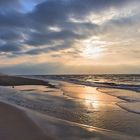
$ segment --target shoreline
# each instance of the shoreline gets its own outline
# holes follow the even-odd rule
[[[13,86],[28,85],[42,85],[47,86],[51,88],[51,87],[54,88],[56,88],[47,81],[42,80],[38,79],[27,78],[23,77],[13,76],[4,75],[0,75],[0,86],[10,86],[15,87]]]
[[[127,90],[124,91],[128,91],[126,93],[119,89],[118,90],[111,88],[113,89],[103,88],[97,88],[97,90],[108,95],[115,97],[121,100],[121,101],[116,103],[116,105],[125,110],[129,112],[134,113],[140,115],[140,94],[135,91]],[[114,92],[117,92],[117,94],[114,94]]]

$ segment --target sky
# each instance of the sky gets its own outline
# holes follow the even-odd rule
[[[140,0],[0,0],[0,73],[17,74],[102,74],[106,73],[123,74],[140,74]]]

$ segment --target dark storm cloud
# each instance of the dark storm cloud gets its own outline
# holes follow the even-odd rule
[[[0,46],[0,51],[3,52],[14,52],[21,51],[21,45],[20,44],[16,44],[8,43]]]
[[[2,39],[2,40],[7,42],[8,41],[15,41],[13,40],[17,41],[18,39],[18,41],[23,39],[23,34],[20,30],[11,28],[6,28],[2,27],[4,28],[0,28],[0,39]]]
[[[52,51],[56,51],[63,50],[72,46],[74,44],[70,41],[66,41],[60,45],[52,45],[51,47],[41,48],[35,48],[25,52],[26,54],[35,55],[43,53],[51,52]]]
[[[22,1],[20,0],[0,0],[0,29],[2,29],[0,33],[0,40],[6,43],[0,46],[0,52],[10,52],[14,54],[17,50],[19,55],[24,53],[32,55],[33,54],[37,54],[42,53],[45,49],[45,52],[52,51],[56,51],[73,46],[66,43],[68,42],[73,43],[76,39],[78,40],[83,39],[88,37],[92,34],[97,33],[99,26],[95,24],[88,22],[81,22],[77,23],[70,21],[70,18],[74,18],[82,20],[92,12],[94,13],[103,12],[111,7],[115,8],[119,8],[131,0],[44,0],[40,0],[36,1],[35,7],[30,9],[33,11],[27,12],[28,11],[23,12]],[[29,45],[38,47],[44,45],[49,45],[52,44],[52,47],[44,49],[40,47],[33,50],[27,51],[22,52],[22,46]],[[56,45],[51,43],[55,40],[61,40],[65,42],[61,45]],[[61,31],[50,31],[49,28],[54,26],[57,26]],[[27,3],[28,5],[28,0]],[[10,45],[9,43],[10,40]]]
[[[19,0],[0,0],[0,5],[2,6],[7,5],[11,5],[13,3],[14,4],[18,4],[19,2]]]
[[[15,5],[19,5],[19,0],[0,0],[0,7],[4,6],[2,7],[7,6],[9,5],[11,8],[13,3],[14,7]],[[5,8],[6,8],[7,7],[5,7]]]
[[[27,44],[36,46],[41,45],[50,44],[52,41],[57,40],[55,41],[60,40],[65,40],[69,39],[70,40],[75,39],[79,39],[84,37],[84,35],[76,33],[72,32],[74,31],[67,30],[63,30],[59,32],[45,32],[44,34],[39,32],[37,34],[37,32],[30,34],[28,40],[26,42]]]
[[[11,11],[13,12],[9,11],[6,11],[8,12],[0,12],[0,27],[12,27],[10,28],[15,27],[25,27],[28,23],[28,19],[25,17],[27,16],[21,13],[16,11]]]
[[[5,10],[3,11],[16,10],[20,10],[21,6],[22,7],[20,3],[20,0],[0,0],[0,11],[1,11]]]
[[[79,17],[83,18],[83,16],[86,16],[89,12],[93,11],[94,12],[103,12],[105,8],[106,9],[107,9],[111,7],[116,7],[120,6],[129,0],[92,0],[48,0],[42,3],[37,5],[34,10],[30,13],[29,12],[29,17],[33,19],[35,21],[41,22],[42,24],[53,25],[59,24],[65,22],[70,17]]]

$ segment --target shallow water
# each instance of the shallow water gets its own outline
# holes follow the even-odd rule
[[[115,89],[99,88],[98,87],[98,91],[100,91],[107,94],[118,98],[122,100],[119,102],[117,102],[117,105],[126,110],[133,113],[140,114],[140,93],[133,91],[125,90]]]

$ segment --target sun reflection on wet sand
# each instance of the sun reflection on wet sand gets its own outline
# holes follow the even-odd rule
[[[80,101],[85,108],[90,109],[94,109],[95,111],[108,110],[108,106],[114,106],[116,102],[118,102],[119,99],[116,98],[106,94],[99,91],[98,91],[96,87],[91,87],[80,85],[72,84],[64,82],[63,84],[62,82],[62,91],[59,90],[53,91],[47,87],[45,86],[37,86],[33,85],[27,86],[17,86],[14,88],[21,91],[30,92],[37,92],[50,95],[57,96],[61,96],[73,98],[75,100],[80,100]]]
[[[99,107],[99,102],[94,99],[92,99],[92,96],[85,96],[85,98],[84,103],[87,108],[92,108],[96,109],[94,108],[99,109],[100,105]]]
[[[91,104],[93,108],[99,109],[100,106],[99,105],[98,101],[94,101],[96,102],[92,102]]]
[[[64,85],[62,89],[64,91],[65,95],[66,95],[75,99],[82,100],[82,102],[87,109],[91,108],[96,110],[100,110],[104,109],[104,110],[108,109],[108,106],[115,105],[115,103],[119,101],[120,100],[116,98],[106,94],[99,91],[98,91],[96,87],[91,87],[73,84],[69,85],[66,84],[68,83],[64,83]]]

